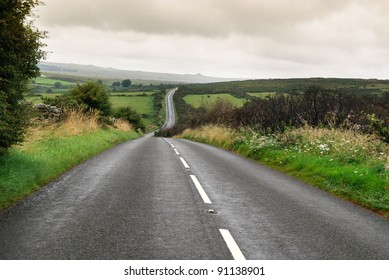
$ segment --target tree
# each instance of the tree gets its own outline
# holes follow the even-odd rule
[[[38,0],[2,0],[0,3],[0,110],[0,153],[3,153],[12,145],[22,141],[29,122],[27,106],[23,101],[24,99],[23,94],[28,91],[28,83],[30,79],[39,76],[39,69],[37,65],[40,60],[45,57],[45,52],[41,49],[46,45],[41,41],[46,37],[46,33],[40,31],[34,27],[31,18],[33,18],[33,8],[42,3]]]
[[[111,113],[111,104],[109,100],[109,95],[106,90],[105,86],[93,81],[89,81],[85,83],[78,86],[69,91],[69,95],[74,99],[80,104],[85,103],[88,109],[96,109],[100,111],[104,117]]]
[[[55,82],[54,86],[57,88],[59,88],[63,85],[59,82]]]
[[[132,83],[130,79],[125,79],[127,80],[123,80],[121,84],[123,88],[124,87],[129,87],[133,84]]]
[[[112,85],[112,87],[120,87],[121,85],[121,84],[118,80],[117,82],[113,82]]]

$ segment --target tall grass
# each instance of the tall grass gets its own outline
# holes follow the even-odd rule
[[[222,147],[237,152],[278,170],[285,172],[302,180],[381,214],[389,218],[389,146],[373,135],[368,135],[349,130],[330,129],[306,127],[290,130],[280,134],[270,135],[259,134],[249,129],[233,130],[228,128],[209,125],[195,130],[185,130],[181,137]]]
[[[139,136],[131,127],[129,124],[122,121],[117,121],[113,127],[102,128],[98,120],[98,115],[96,111],[86,115],[78,111],[69,111],[64,121],[57,123],[48,121],[39,123],[29,130],[27,137],[27,141],[20,146],[12,148],[7,156],[0,157],[0,209],[4,209],[40,188],[44,184],[52,180],[72,167],[116,144]]]

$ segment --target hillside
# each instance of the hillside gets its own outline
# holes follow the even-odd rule
[[[211,83],[218,82],[235,81],[240,79],[232,79],[204,76],[200,74],[180,74],[162,73],[126,70],[99,67],[91,65],[85,65],[61,63],[45,62],[41,62],[39,65],[41,72],[47,75],[53,74],[58,75],[67,75],[75,77],[90,77],[102,79],[127,79],[143,81],[150,83]]]
[[[180,92],[186,94],[213,94],[228,93],[240,97],[247,97],[247,94],[254,93],[269,93],[278,92],[282,93],[299,92],[303,91],[310,85],[315,84],[330,89],[340,89],[344,92],[362,94],[378,94],[389,91],[389,80],[367,79],[326,78],[302,78],[298,79],[264,79],[241,81],[224,82],[220,83],[199,84],[185,85],[180,87]]]

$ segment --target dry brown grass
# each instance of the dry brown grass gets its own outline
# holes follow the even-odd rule
[[[56,121],[52,119],[46,119],[44,120],[38,119],[34,121],[32,126],[28,129],[25,140],[21,145],[21,149],[27,149],[34,143],[43,139],[65,137],[78,135],[94,131],[102,128],[100,120],[99,112],[96,110],[86,113],[81,110],[69,110],[64,113],[64,118],[60,121]],[[128,132],[134,130],[133,126],[124,120],[119,119],[114,121],[113,125],[109,127],[112,129]]]
[[[21,145],[21,149],[30,149],[31,144],[47,138],[54,138],[78,135],[84,133],[90,132],[101,128],[99,121],[99,111],[92,111],[87,114],[80,110],[71,110],[64,113],[64,118],[60,121],[56,121],[52,119],[43,119],[45,120],[38,119],[33,121],[33,123],[28,130],[26,135],[25,140]]]
[[[223,126],[217,125],[208,125],[195,129],[188,129],[184,130],[182,134],[177,137],[187,137],[207,140],[207,141],[216,143],[221,144],[224,146],[232,144],[234,140],[237,136],[237,133],[231,129]]]
[[[87,114],[80,110],[72,110],[65,112],[65,119],[57,124],[53,124],[53,132],[55,136],[59,137],[66,136],[70,136],[77,135],[88,132],[93,131],[100,128],[99,117],[99,112],[95,110],[87,113]]]
[[[120,131],[134,131],[134,127],[131,124],[124,120],[120,119],[119,119],[115,121],[113,125],[114,128]]]
[[[312,149],[318,149],[321,153],[325,152],[347,155],[354,157],[361,157],[372,158],[385,162],[387,166],[389,163],[389,146],[374,135],[360,133],[352,130],[320,128],[316,128],[308,126],[299,128],[293,129],[277,136],[278,140],[284,143],[291,144],[296,144],[305,150]]]

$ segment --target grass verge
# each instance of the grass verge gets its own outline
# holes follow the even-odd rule
[[[49,123],[43,126],[36,127],[29,132],[27,141],[21,146],[15,147],[10,151],[8,155],[0,157],[0,210],[8,207],[37,190],[43,185],[49,182],[76,165],[109,148],[121,142],[139,137],[138,133],[134,132],[128,124],[120,121],[116,124],[115,128],[101,128],[96,121],[96,116],[86,118],[76,113],[70,113],[66,121],[60,124],[53,124]]]
[[[384,217],[389,218],[389,149],[388,145],[380,141],[373,136],[360,134],[350,131],[346,131],[326,129],[317,129],[308,127],[289,131],[278,135],[261,135],[247,129],[243,129],[239,131],[234,131],[228,128],[211,125],[194,130],[186,130],[180,137],[217,146],[234,151],[270,167],[293,176],[354,203],[377,212]]]

